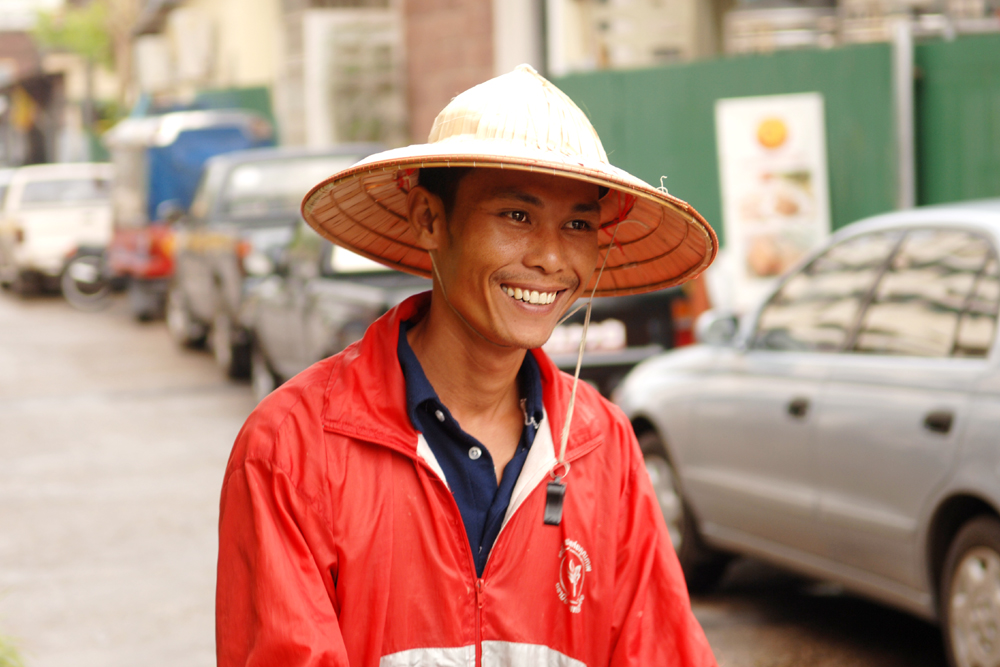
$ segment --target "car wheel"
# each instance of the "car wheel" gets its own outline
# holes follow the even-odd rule
[[[184,295],[177,286],[171,286],[168,292],[166,302],[166,324],[171,337],[177,344],[186,347],[198,347],[204,344],[206,336],[206,329],[202,324],[196,321],[191,313]]]
[[[263,352],[258,345],[254,344],[252,349],[251,358],[251,386],[254,398],[258,403],[273,391],[280,385],[280,380],[272,370]]]
[[[103,309],[109,304],[110,284],[102,275],[102,257],[95,255],[80,255],[73,258],[66,266],[60,279],[60,285],[63,296],[71,305],[80,310],[87,311],[95,311]]]
[[[990,515],[970,520],[959,532],[950,547],[944,566],[941,601],[944,639],[950,665],[954,667],[1000,667],[1000,521]]]
[[[145,281],[134,278],[129,281],[127,292],[129,309],[133,317],[140,322],[148,322],[158,319],[164,315],[164,304],[162,293],[153,288]]]
[[[713,589],[723,575],[730,559],[730,555],[708,547],[699,533],[696,520],[681,492],[676,471],[671,463],[664,445],[656,432],[646,431],[638,436],[646,467],[667,526],[670,537],[684,573],[688,588],[691,593],[704,593]]]
[[[238,341],[237,336],[236,325],[228,313],[220,309],[213,319],[209,334],[209,346],[219,367],[231,378],[245,378],[249,374],[250,358],[250,352],[247,345]]]

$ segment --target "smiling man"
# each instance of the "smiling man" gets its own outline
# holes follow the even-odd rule
[[[677,284],[698,274],[715,256],[716,240],[708,224],[685,203],[611,166],[588,120],[567,97],[528,66],[459,94],[437,118],[428,143],[378,154],[316,186],[303,203],[304,216],[319,232],[343,246],[390,266],[433,278],[433,291],[407,300],[375,322],[361,341],[294,378],[262,403],[245,424],[232,452],[222,492],[217,603],[218,665],[560,665],[715,665],[703,633],[691,612],[685,585],[631,427],[622,414],[589,387],[560,372],[539,348],[579,297],[636,293]]]

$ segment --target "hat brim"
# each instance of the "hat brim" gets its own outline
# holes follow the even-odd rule
[[[385,265],[415,275],[431,277],[432,269],[428,253],[417,244],[406,217],[407,190],[417,184],[416,170],[427,167],[467,167],[509,169],[550,174],[590,182],[611,190],[602,200],[601,260],[610,252],[595,296],[638,294],[677,285],[698,276],[716,257],[718,242],[714,231],[699,213],[687,203],[603,161],[576,158],[541,150],[521,150],[496,141],[447,140],[390,150],[372,156],[316,185],[303,199],[302,216],[317,231],[332,242]],[[586,291],[591,291],[598,274],[596,270]]]

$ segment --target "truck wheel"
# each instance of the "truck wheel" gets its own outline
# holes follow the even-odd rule
[[[208,335],[209,346],[218,365],[230,378],[247,378],[250,371],[250,351],[248,345],[237,341],[236,325],[225,311],[220,309],[214,318]]]
[[[177,287],[172,285],[168,291],[166,302],[166,324],[171,337],[177,344],[183,347],[199,347],[204,344],[206,336],[206,329],[202,324],[196,321],[190,312],[184,295]]]
[[[102,274],[102,258],[98,255],[78,255],[69,261],[64,270],[60,279],[60,285],[63,296],[71,305],[80,310],[91,312],[101,310],[109,305],[110,283]]]
[[[941,602],[942,630],[950,667],[1000,667],[1000,521],[994,516],[981,516],[971,520],[962,527],[953,541],[945,561],[940,598]]]
[[[638,436],[646,467],[667,526],[670,537],[684,573],[689,591],[693,594],[708,592],[714,588],[723,575],[732,556],[708,547],[699,533],[696,519],[682,496],[676,471],[670,461],[666,449],[657,433],[653,431],[647,431]]]

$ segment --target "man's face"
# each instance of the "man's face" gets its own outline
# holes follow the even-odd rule
[[[466,323],[486,339],[500,346],[526,349],[539,347],[546,342],[561,316],[581,294],[597,265],[599,217],[598,186],[562,177],[519,171],[485,168],[473,170],[460,181],[448,226],[436,234],[440,243],[433,252],[439,276],[448,301]]]

